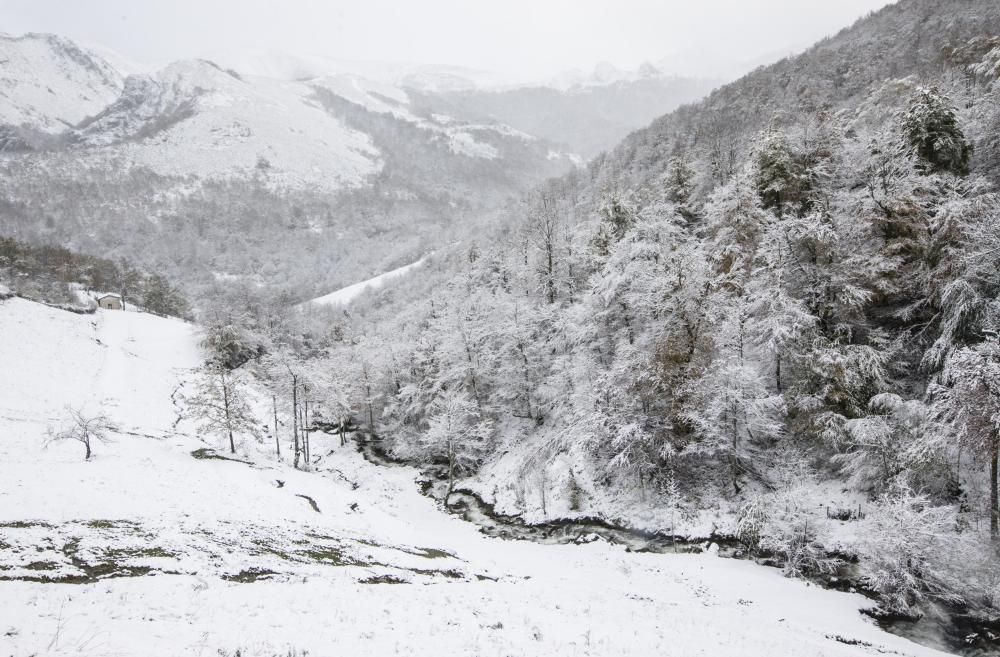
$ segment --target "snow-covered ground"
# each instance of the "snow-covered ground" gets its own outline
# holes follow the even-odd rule
[[[309,82],[312,87],[332,93],[373,113],[387,114],[435,134],[439,138],[447,141],[449,149],[456,154],[474,158],[495,159],[500,153],[493,145],[476,139],[477,133],[492,133],[529,142],[537,138],[500,123],[489,123],[481,124],[460,122],[450,116],[435,114],[429,119],[414,114],[410,105],[410,99],[405,89],[368,80],[351,74],[325,77]],[[558,153],[548,159],[558,159],[563,155]]]
[[[32,34],[16,37],[0,33],[0,124],[20,125],[27,124],[47,132],[60,132],[90,116],[97,114],[118,97],[123,87],[123,76],[95,53],[66,39],[52,35]]]
[[[421,266],[425,263],[427,255],[417,261],[352,285],[342,288],[323,296],[304,302],[308,304],[326,306],[346,306],[364,293],[379,289],[389,282],[400,277]]]
[[[244,445],[236,461],[194,457],[225,453],[219,441],[176,419],[185,387],[199,361],[196,328],[179,321],[114,310],[79,316],[15,298],[0,303],[0,577],[0,637],[0,655],[234,655],[286,655],[291,649],[315,655],[601,655],[836,656],[886,654],[928,657],[941,654],[884,633],[857,611],[869,603],[860,596],[831,592],[783,578],[778,571],[712,555],[644,555],[603,543],[556,546],[488,539],[417,492],[413,469],[374,467],[334,438],[314,437],[315,473],[296,472],[273,456],[270,443]],[[66,404],[106,412],[119,427],[112,443],[95,445],[95,458],[84,463],[81,445],[60,442],[43,449],[47,428],[60,426]]]
[[[124,74],[137,68],[126,63],[120,71],[100,53],[55,35],[33,34],[17,37],[0,34],[0,124],[17,139],[38,138],[32,131],[71,133],[75,167],[147,169],[189,188],[194,181],[255,179],[273,189],[334,192],[368,186],[392,156],[392,145],[381,128],[365,132],[349,124],[330,95],[370,111],[419,128],[418,138],[446,147],[453,156],[489,160],[514,156],[536,138],[498,122],[470,122],[429,112],[411,98],[412,89],[449,88],[449,80],[465,89],[463,69],[372,67],[373,78],[335,63],[278,56],[268,64],[240,66],[240,72],[208,60],[194,59],[177,61],[156,72]],[[571,156],[552,150],[548,159],[574,161]],[[384,135],[377,147],[375,135]]]
[[[128,160],[164,175],[222,179],[256,172],[270,176],[272,183],[290,187],[317,186],[328,190],[359,186],[381,168],[380,154],[367,134],[352,129],[310,100],[312,89],[305,84],[261,78],[243,78],[203,60],[188,60],[174,63],[154,75],[129,78],[122,97],[78,134],[85,144],[95,148],[87,153],[98,162],[125,154]]]

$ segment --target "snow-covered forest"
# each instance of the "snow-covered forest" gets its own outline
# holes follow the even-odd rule
[[[792,59],[763,69],[654,124],[578,173],[548,183],[509,207],[488,235],[444,248],[418,275],[334,312],[319,310],[291,318],[246,298],[223,321],[244,327],[235,340],[279,358],[301,353],[303,373],[335,388],[339,404],[400,459],[447,466],[458,486],[478,494],[505,512],[536,520],[593,515],[685,537],[731,536],[796,577],[826,576],[853,561],[887,613],[920,616],[957,603],[992,615],[1000,576],[996,555],[1000,369],[1000,200],[995,191],[1000,103],[998,76],[1000,13],[992,3],[903,2]],[[826,78],[833,69],[849,84]],[[287,390],[287,374],[273,381]]]
[[[8,344],[6,357],[33,374],[0,374],[0,421],[10,436],[44,415],[31,437],[60,458],[85,448],[86,468],[129,457],[153,479],[161,457],[170,482],[198,488],[183,462],[120,443],[155,439],[195,455],[198,468],[247,468],[212,485],[246,531],[221,530],[213,507],[189,515],[161,483],[147,511],[118,506],[102,487],[93,512],[61,514],[59,525],[45,504],[24,501],[33,516],[1,512],[0,580],[51,611],[56,599],[31,587],[70,576],[100,587],[87,555],[134,542],[158,522],[170,535],[128,564],[128,578],[156,573],[156,587],[129,590],[170,617],[185,594],[166,577],[197,577],[226,619],[218,654],[328,654],[335,639],[303,636],[290,604],[321,605],[326,565],[335,560],[351,593],[321,634],[338,630],[357,654],[426,654],[438,633],[459,654],[661,654],[673,636],[680,654],[797,654],[802,640],[819,654],[998,654],[1000,647],[1000,5],[993,0],[900,0],[796,55],[758,69],[695,102],[706,81],[646,72],[565,88],[450,89],[339,76],[279,82],[201,62],[99,84],[122,87],[122,97],[72,129],[10,130],[0,167],[0,325],[33,347],[29,357]],[[140,358],[158,374],[155,394],[97,379],[108,404],[82,402],[85,383],[45,397],[45,340],[87,359],[92,321],[104,371],[133,372]],[[458,606],[475,616],[453,623],[481,633],[462,644],[440,619],[377,622],[354,637],[360,615],[391,612],[370,584],[425,583],[427,592],[402,594],[410,610]],[[308,144],[218,174],[248,141],[272,139],[278,105],[309,116]],[[240,642],[231,610],[238,597],[217,578],[274,588],[245,602],[248,613],[283,615],[255,647]],[[33,500],[49,476],[11,442],[3,501]],[[585,163],[570,147],[587,154],[641,122],[655,89],[685,103]],[[114,293],[136,307],[121,318],[53,320],[65,306],[93,314],[98,291]],[[700,638],[674,616],[700,604],[720,607]],[[2,604],[30,647],[43,639],[27,613]],[[231,121],[210,97],[242,100],[263,109]],[[678,613],[662,596],[680,583],[693,595]],[[764,607],[796,625],[788,635],[755,615]],[[314,176],[329,147],[336,151],[337,174]],[[210,162],[200,163],[202,132],[217,140]],[[635,105],[610,121],[607,98]],[[554,640],[564,603],[576,619]],[[613,637],[596,618],[606,613],[623,633]],[[87,589],[87,606],[104,609],[97,589]],[[22,557],[33,541],[45,558]],[[18,468],[41,469],[34,485]],[[174,365],[162,344],[185,355]],[[158,410],[146,419],[132,402]],[[575,584],[575,569],[595,575]]]

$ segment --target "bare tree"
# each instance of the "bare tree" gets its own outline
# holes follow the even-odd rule
[[[993,540],[1000,540],[1000,347],[992,343],[984,343],[974,347],[968,347],[957,351],[948,358],[941,378],[945,385],[935,388],[935,405],[942,419],[951,424],[957,432],[960,443],[969,447],[989,464],[989,483],[990,497],[989,504],[990,532]]]
[[[292,402],[293,435],[294,457],[293,466],[298,470],[302,452],[302,446],[300,442],[299,431],[299,403],[298,399],[299,381],[299,375],[286,362],[286,367],[291,380]]]
[[[277,396],[272,394],[273,418],[274,434],[277,458],[280,460],[281,456],[281,451],[279,435],[279,425],[277,405]]]
[[[448,472],[448,486],[444,501],[446,506],[453,491],[456,469],[469,469],[475,464],[482,454],[485,442],[493,431],[491,421],[482,418],[477,407],[464,391],[451,391],[434,401],[432,407],[434,415],[428,421],[428,429],[421,439],[423,446],[436,457],[443,457],[447,460]]]
[[[231,453],[235,453],[235,435],[240,434],[249,434],[256,438],[260,439],[260,431],[244,389],[245,385],[238,370],[230,371],[220,364],[213,363],[205,367],[197,383],[196,394],[186,398],[191,416],[201,421],[202,430],[212,433],[222,434],[227,437]]]
[[[542,261],[539,265],[538,272],[542,280],[542,286],[549,305],[555,303],[557,292],[556,255],[558,247],[557,242],[560,231],[560,220],[554,197],[547,193],[541,193],[534,208],[529,212],[529,229],[531,238],[536,248],[541,251]]]
[[[118,430],[106,415],[100,414],[91,416],[84,413],[82,409],[67,407],[68,419],[63,429],[57,432],[50,431],[46,442],[46,446],[51,443],[70,440],[82,443],[85,448],[85,460],[90,460],[92,453],[92,445],[95,440],[104,444],[114,442],[107,433]]]

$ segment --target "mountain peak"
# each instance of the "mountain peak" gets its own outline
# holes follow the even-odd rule
[[[5,100],[0,105],[0,125],[29,126],[42,132],[57,133],[99,112],[116,98],[124,86],[124,76],[109,63],[93,51],[81,47],[71,40],[57,35],[41,33],[30,33],[20,36],[0,35],[0,59],[4,74],[0,80],[0,96]]]

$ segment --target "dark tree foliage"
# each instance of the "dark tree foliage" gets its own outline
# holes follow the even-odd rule
[[[71,293],[70,284],[77,284],[88,290],[121,293],[126,303],[134,303],[156,314],[185,317],[189,314],[189,307],[184,295],[159,274],[137,270],[125,259],[117,262],[93,256],[80,254],[58,246],[35,246],[7,238],[0,238],[0,282],[28,297],[50,302],[73,304],[77,301]]]
[[[903,118],[903,129],[910,144],[928,171],[936,173],[948,172],[957,175],[968,175],[972,146],[966,139],[950,100],[935,87],[918,89]]]

